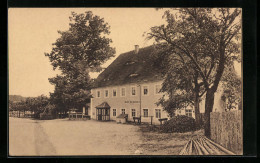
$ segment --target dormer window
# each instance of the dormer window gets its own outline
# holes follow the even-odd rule
[[[130,74],[129,77],[134,77],[139,75],[137,74],[133,73],[135,74]]]
[[[135,63],[135,61],[129,61],[124,64],[126,65],[131,65]]]

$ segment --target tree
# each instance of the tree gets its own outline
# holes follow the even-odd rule
[[[226,105],[225,108],[227,111],[229,110],[236,109],[238,106],[238,109],[241,109],[242,103],[242,99],[241,94],[242,96],[242,91],[241,84],[242,84],[241,80],[237,75],[236,73],[233,65],[229,65],[228,67],[227,65],[226,71],[224,71],[222,79],[221,79],[224,91],[221,97],[223,101],[224,101]]]
[[[63,32],[59,31],[58,32],[61,36],[56,41],[53,45],[52,51],[44,54],[49,57],[49,58],[54,70],[58,68],[61,70],[62,74],[50,79],[49,80],[51,84],[55,85],[55,89],[54,93],[51,93],[51,100],[53,104],[55,104],[60,111],[66,111],[70,108],[74,107],[79,108],[85,105],[89,100],[91,96],[90,92],[92,81],[89,76],[89,72],[101,70],[100,66],[111,57],[113,57],[115,53],[115,49],[109,46],[111,42],[112,44],[112,40],[105,37],[110,34],[110,26],[104,22],[104,19],[94,15],[91,11],[88,11],[83,14],[77,14],[73,11],[70,20],[70,26],[68,30]]]
[[[155,59],[153,64],[159,69],[162,70],[165,79],[163,83],[162,92],[168,92],[170,98],[166,99],[164,95],[157,104],[162,105],[165,110],[173,116],[176,109],[186,108],[188,106],[194,106],[195,110],[195,118],[196,126],[199,127],[201,126],[200,110],[199,105],[200,99],[204,94],[206,92],[201,89],[202,84],[198,85],[199,79],[198,72],[194,69],[190,68],[193,66],[190,62],[186,57],[187,56],[182,56],[180,52],[174,49],[166,44],[160,44],[156,46],[156,50],[154,54]]]
[[[195,71],[201,79],[198,84],[204,86],[200,88],[205,90],[206,97],[205,102],[205,112],[204,119],[205,125],[204,127],[206,136],[210,137],[210,112],[212,112],[214,101],[214,95],[217,89],[226,65],[231,64],[235,60],[240,60],[240,46],[239,41],[241,33],[241,9],[217,8],[218,9],[207,8],[184,8],[182,9],[178,9],[174,16],[169,10],[165,13],[167,24],[159,26],[152,27],[148,38],[154,38],[157,43],[164,43],[177,50],[182,54],[178,57],[185,56],[188,60],[188,62],[193,66],[189,67],[195,70]]]
[[[34,118],[38,118],[40,117],[40,113],[43,113],[44,112],[46,107],[49,103],[50,99],[46,96],[42,95],[34,98],[31,98],[31,102],[28,104],[31,105],[27,107],[30,108],[33,110],[34,114]]]

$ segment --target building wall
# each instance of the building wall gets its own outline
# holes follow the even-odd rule
[[[110,106],[110,119],[112,120],[116,120],[116,117],[122,113],[121,109],[125,109],[125,114],[128,114],[128,120],[133,121],[132,113],[131,110],[134,109],[136,110],[135,116],[138,117],[140,116],[140,87],[141,85],[141,94],[142,92],[141,101],[141,110],[142,122],[149,122],[151,121],[151,117],[149,116],[153,116],[153,121],[154,125],[159,123],[158,118],[156,118],[155,108],[156,109],[160,109],[161,113],[161,118],[168,118],[168,114],[164,111],[163,111],[162,107],[156,105],[155,103],[162,97],[162,93],[156,94],[155,91],[155,87],[156,85],[160,85],[161,87],[162,81],[161,81],[156,82],[143,83],[138,86],[138,84],[129,84],[117,86],[105,87],[93,89],[92,88],[91,92],[94,98],[91,99],[91,117],[92,119],[96,119],[96,108],[94,108],[104,102],[107,102]],[[143,90],[144,86],[148,86],[148,95],[143,95]],[[131,95],[132,90],[131,92],[132,87],[136,87],[136,94],[135,96]],[[144,113],[143,109],[148,109],[148,117],[143,117]],[[125,96],[121,96],[121,88],[125,88]],[[114,89],[118,92],[117,93],[116,97],[113,97],[112,94],[113,89]],[[108,90],[109,94],[108,97],[105,97],[105,90]],[[113,109],[116,109],[116,116],[113,116]],[[100,91],[100,97],[97,97],[97,91]]]
[[[131,109],[136,109],[136,117],[140,117],[140,87],[136,84],[128,84],[126,85],[115,86],[92,89],[91,92],[94,98],[91,99],[91,105],[89,113],[92,119],[96,119],[96,106],[100,105],[101,103],[106,102],[110,105],[110,120],[116,120],[116,117],[122,113],[121,109],[125,109],[125,114],[128,114],[128,120],[132,121],[133,119]],[[161,109],[161,118],[169,118],[167,112],[163,111],[162,107],[155,104],[161,98],[163,94],[155,94],[155,85],[162,85],[162,80],[157,82],[152,82],[140,84],[142,89],[141,104],[141,110],[142,122],[151,122],[151,116],[153,116],[153,123],[159,124],[158,118],[156,118],[155,109]],[[213,112],[223,112],[223,102],[221,99],[222,90],[221,85],[218,90],[215,94],[214,104],[213,108]],[[191,117],[195,118],[195,114],[194,107],[189,107],[178,110],[176,110],[175,115],[187,115],[187,110],[191,110]],[[200,104],[200,113],[205,113],[205,94]],[[148,86],[148,95],[146,96],[143,95],[143,86]],[[136,86],[136,95],[134,96],[131,95],[131,90],[132,86]],[[126,89],[126,93],[124,97],[121,96],[121,87]],[[112,92],[113,88],[117,90],[117,97],[112,97]],[[143,109],[148,109],[148,117],[143,117],[144,115]],[[105,91],[107,89],[109,93],[108,97],[104,97]],[[101,95],[98,99],[97,97],[97,91],[100,91]],[[113,116],[113,109],[116,109],[116,116]]]
[[[175,113],[176,117],[178,115],[185,115],[191,117],[195,119],[195,112],[194,107],[186,107],[188,108],[184,108],[176,110],[175,109]]]

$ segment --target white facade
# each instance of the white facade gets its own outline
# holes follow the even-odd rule
[[[116,86],[112,86],[96,88],[91,90],[93,97],[91,100],[90,115],[92,119],[97,119],[96,106],[97,106],[106,101],[110,107],[109,112],[110,120],[116,120],[116,117],[122,114],[128,114],[128,121],[133,121],[133,117],[140,117],[140,111],[141,113],[141,122],[151,122],[151,117],[153,117],[152,120],[153,124],[158,124],[160,123],[158,119],[163,118],[170,118],[167,112],[163,110],[162,106],[157,106],[156,104],[163,94],[161,93],[157,93],[160,89],[163,81],[158,81],[156,82],[150,82],[138,84],[128,84]],[[213,112],[220,112],[224,111],[223,102],[221,99],[222,90],[220,88],[215,94],[215,98],[214,103]],[[175,111],[175,115],[184,115],[195,118],[195,112],[194,107],[189,107],[181,109]],[[205,97],[203,97],[200,106],[200,113],[205,113]]]
[[[169,118],[167,112],[163,111],[162,107],[155,104],[161,98],[163,94],[161,93],[157,93],[161,87],[162,81],[155,82],[150,82],[138,84],[128,84],[117,86],[113,86],[97,88],[91,90],[93,97],[91,100],[91,119],[97,119],[96,110],[96,106],[97,106],[106,101],[110,107],[110,120],[116,120],[116,117],[121,114],[128,114],[128,121],[133,121],[133,117],[140,117],[140,111],[141,113],[141,122],[150,122],[152,116],[152,124],[159,124],[158,119],[163,118]],[[140,95],[141,92],[141,97]]]

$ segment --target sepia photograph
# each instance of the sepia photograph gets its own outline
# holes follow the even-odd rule
[[[166,156],[197,155],[204,155],[217,156],[243,155],[243,79],[242,8],[132,8],[8,8],[8,73],[9,79],[8,116],[8,156],[15,156],[139,156],[162,155]]]

